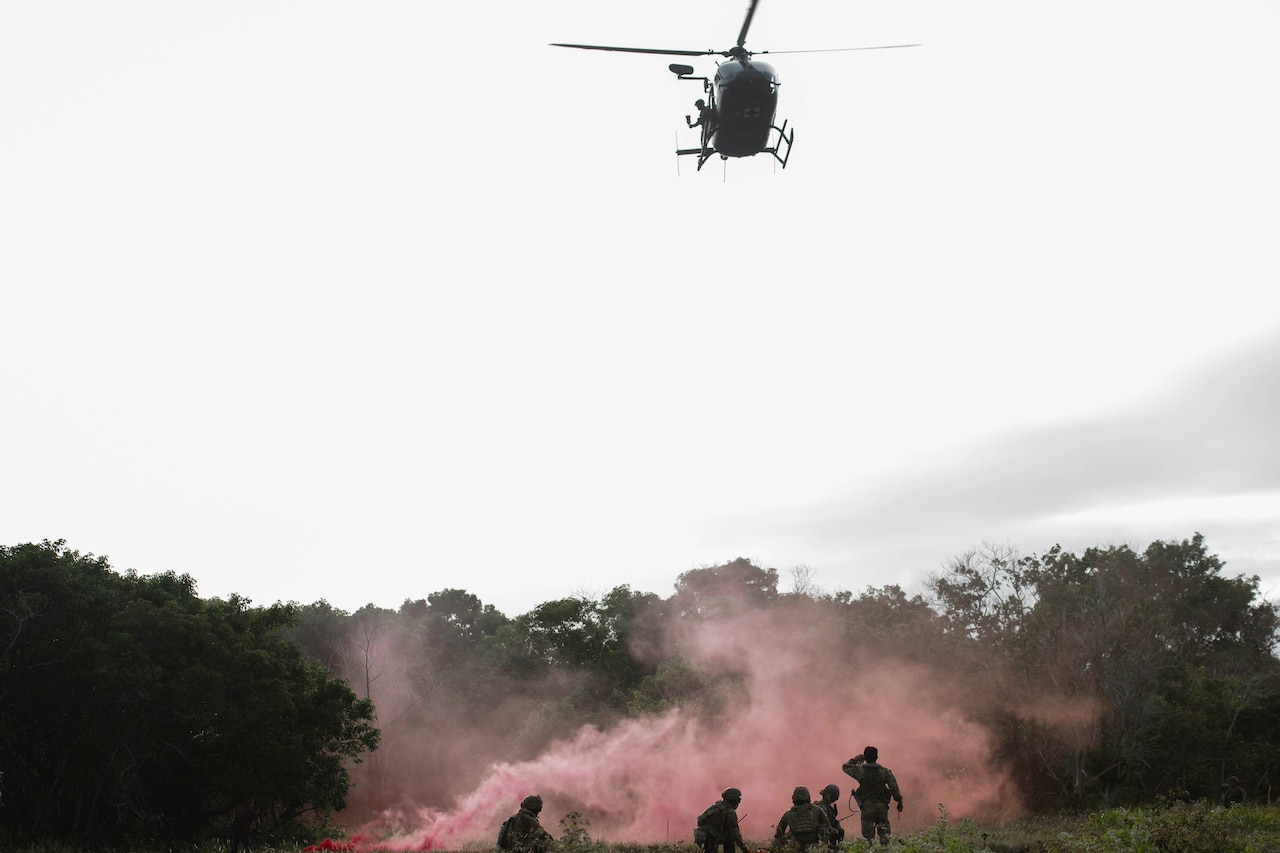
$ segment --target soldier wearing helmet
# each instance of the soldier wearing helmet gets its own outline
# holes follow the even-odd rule
[[[705,853],[735,853],[735,849],[740,849],[744,853],[750,853],[740,831],[736,810],[741,802],[742,794],[741,790],[735,787],[730,787],[723,792],[721,800],[705,809],[698,817],[694,835],[695,841]]]
[[[820,791],[820,798],[816,805],[825,811],[829,819],[831,828],[828,837],[828,843],[832,850],[837,849],[844,839],[845,831],[838,818],[838,802],[840,795],[840,788],[834,784],[828,784]]]
[[[552,836],[542,828],[538,817],[543,807],[543,800],[539,795],[534,794],[525,797],[521,802],[519,811],[506,821],[499,835],[498,844],[499,848],[517,853],[548,853],[553,840]]]
[[[809,790],[803,786],[796,786],[792,796],[792,808],[782,815],[776,826],[775,847],[780,848],[789,846],[794,849],[804,850],[819,843],[827,844],[830,833],[830,822],[827,812],[819,806],[811,802]]]

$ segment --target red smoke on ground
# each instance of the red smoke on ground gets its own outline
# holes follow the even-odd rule
[[[796,785],[806,785],[814,795],[830,782],[841,787],[840,815],[847,816],[851,781],[840,766],[868,745],[879,747],[881,763],[895,772],[907,805],[903,815],[890,814],[896,832],[911,832],[937,821],[940,803],[953,816],[1010,817],[1021,810],[1003,771],[991,765],[991,750],[984,731],[961,718],[955,697],[964,675],[888,659],[832,659],[829,629],[808,610],[775,607],[704,620],[684,619],[681,636],[666,638],[685,658],[709,671],[737,672],[743,687],[742,699],[710,723],[679,708],[658,716],[628,719],[604,731],[587,725],[526,762],[489,764],[472,790],[457,797],[451,807],[403,806],[386,809],[375,824],[364,828],[363,838],[378,837],[377,848],[393,850],[455,849],[469,843],[493,842],[500,824],[528,793],[544,797],[543,827],[558,835],[557,820],[575,810],[590,822],[589,833],[598,841],[690,842],[696,815],[732,785],[745,791],[739,812],[745,837],[762,841],[771,837]],[[861,834],[856,815],[843,822],[851,839]],[[477,770],[439,767],[425,769],[455,776]],[[398,748],[384,741],[383,750]]]

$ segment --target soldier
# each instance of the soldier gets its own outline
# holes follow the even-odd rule
[[[740,831],[736,810],[742,799],[742,793],[738,788],[730,787],[723,792],[721,800],[707,808],[698,818],[695,830],[695,842],[707,853],[735,853],[735,847],[745,853],[750,853]]]
[[[809,791],[805,786],[799,786],[794,789],[792,797],[792,808],[782,815],[777,824],[775,836],[775,848],[781,848],[786,845],[789,833],[790,839],[801,851],[820,843],[827,843],[830,833],[831,825],[827,812],[819,806],[812,803]]]
[[[828,837],[828,845],[834,850],[844,841],[845,831],[838,818],[838,800],[840,796],[840,788],[834,784],[829,784],[823,788],[820,794],[820,799],[816,804],[826,812],[831,828]]]
[[[688,115],[686,118],[689,128],[702,127],[700,142],[705,154],[709,154],[709,145],[711,137],[715,130],[716,118],[716,113],[714,109],[707,105],[703,99],[699,99],[694,102],[698,112],[698,120],[690,122]]]
[[[878,764],[878,749],[868,745],[862,754],[854,757],[843,765],[842,770],[860,783],[855,796],[860,804],[862,833],[869,846],[873,844],[877,834],[882,845],[888,844],[891,836],[891,829],[888,818],[888,806],[890,799],[896,800],[899,814],[903,809],[903,799],[892,771]]]
[[[698,117],[697,121],[689,121],[689,117],[686,117],[688,126],[694,128],[701,126],[709,129],[715,122],[715,111],[707,105],[703,99],[699,99],[695,101],[695,107],[698,111]]]
[[[504,822],[500,831],[497,844],[499,848],[517,853],[548,853],[553,840],[552,836],[542,828],[538,817],[543,807],[542,797],[535,794],[526,797],[522,800],[519,811]]]

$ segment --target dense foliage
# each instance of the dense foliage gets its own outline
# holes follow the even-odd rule
[[[781,589],[778,572],[742,559],[681,574],[669,598],[620,588],[545,602],[511,618],[462,589],[446,588],[388,610],[370,605],[350,614],[327,604],[252,607],[243,599],[201,600],[189,576],[121,574],[56,542],[0,549],[0,818],[12,839],[196,835],[221,825],[233,804],[251,794],[269,805],[271,825],[344,807],[353,821],[396,802],[444,802],[473,785],[490,762],[531,757],[589,722],[602,729],[674,708],[713,721],[743,696],[739,672],[707,669],[683,653],[680,626],[773,610],[820,642],[833,679],[855,679],[857,660],[891,658],[955,681],[954,711],[989,733],[995,761],[1012,770],[1019,800],[1044,813],[1141,804],[1182,789],[1213,802],[1225,776],[1237,774],[1253,802],[1269,800],[1280,770],[1280,673],[1276,605],[1260,596],[1257,577],[1229,577],[1198,535],[1184,541],[1024,556],[1004,547],[958,556],[915,597],[892,585],[854,593],[820,589],[808,569],[793,570],[790,589]],[[1087,715],[1055,718],[1052,708],[1090,708]],[[956,827],[945,827],[947,849],[960,849]],[[380,737],[395,747],[369,753]]]
[[[373,707],[281,633],[296,618],[292,606],[252,607],[242,598],[201,600],[190,577],[169,573],[147,577],[113,572],[105,559],[79,555],[60,542],[0,548],[0,819],[10,840],[58,837],[114,844],[133,837],[188,837],[225,824],[233,807],[251,796],[278,824],[343,808],[350,781],[343,762],[377,746],[379,732],[371,725]]]
[[[445,766],[462,749],[478,771],[493,760],[527,757],[586,722],[605,727],[625,717],[657,713],[676,706],[713,718],[735,697],[734,675],[707,671],[681,657],[679,646],[659,643],[682,620],[710,620],[743,608],[792,608],[796,625],[820,626],[835,678],[856,678],[843,662],[891,657],[947,674],[964,673],[959,711],[991,733],[998,750],[992,759],[1013,769],[1021,801],[1043,811],[1143,803],[1177,788],[1214,799],[1227,775],[1238,775],[1252,797],[1265,799],[1280,772],[1280,662],[1275,655],[1278,623],[1276,605],[1260,596],[1257,577],[1227,577],[1198,534],[1186,541],[1154,543],[1141,552],[1122,546],[1028,556],[994,546],[959,557],[925,583],[929,596],[908,596],[898,587],[870,588],[859,594],[821,591],[805,568],[794,571],[791,590],[780,590],[778,573],[741,559],[681,574],[667,599],[618,587],[605,594],[549,601],[511,620],[462,590],[448,589],[391,610],[368,607],[348,616],[323,602],[302,608],[295,637],[375,703],[385,732],[411,718],[447,732],[453,720],[506,722],[502,736],[479,744],[450,736],[377,758],[358,772],[354,803],[371,807],[395,798],[396,761]],[[1091,707],[1085,717],[1054,719],[1053,708]],[[429,798],[438,780],[425,780],[416,792]],[[396,685],[396,693],[380,692],[379,684]]]
[[[1001,734],[1005,758],[1022,771],[1024,793],[1034,803],[1050,807],[1065,798],[1075,807],[1145,802],[1164,792],[1187,789],[1212,797],[1227,776],[1237,775],[1256,798],[1273,789],[1280,769],[1280,663],[1276,659],[1277,613],[1274,603],[1259,598],[1257,578],[1223,577],[1221,560],[1207,553],[1199,534],[1184,542],[1155,542],[1140,554],[1126,547],[1094,548],[1076,556],[1055,548],[1042,557],[1024,557],[996,550],[955,560],[947,572],[929,582],[946,633],[986,660],[997,662],[989,689],[1016,693],[1004,707],[1028,707],[1030,697],[1061,703],[1093,702],[1099,713],[1068,725],[1051,725],[1042,718],[990,709],[986,723]]]

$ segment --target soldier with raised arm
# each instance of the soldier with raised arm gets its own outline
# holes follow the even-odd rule
[[[877,835],[882,846],[888,844],[891,836],[891,829],[888,817],[890,800],[896,800],[898,813],[903,811],[903,798],[893,772],[878,763],[878,749],[873,746],[866,746],[863,753],[851,759],[843,765],[842,771],[860,783],[855,795],[860,804],[862,833],[869,846],[873,844]]]

